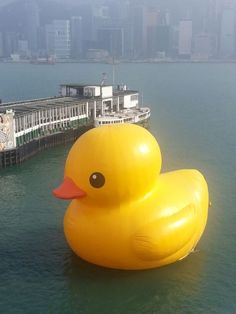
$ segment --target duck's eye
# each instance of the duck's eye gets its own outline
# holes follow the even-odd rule
[[[89,179],[91,185],[95,188],[101,188],[105,183],[105,177],[103,176],[104,175],[98,172],[96,172],[92,174]]]

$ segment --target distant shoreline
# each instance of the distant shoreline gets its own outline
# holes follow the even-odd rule
[[[0,60],[0,63],[17,64],[22,64],[43,65],[51,65],[69,63],[88,63],[103,64],[116,65],[130,63],[135,63],[142,64],[140,63],[161,64],[178,64],[176,63],[183,64],[217,64],[229,64],[236,63],[236,59],[234,60],[222,60],[218,59],[212,60],[117,60],[117,61],[113,63],[102,60],[66,60],[60,59],[62,60],[58,60],[53,63],[33,63],[29,60],[21,60],[17,61],[9,60]]]

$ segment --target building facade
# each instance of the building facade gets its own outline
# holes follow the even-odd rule
[[[71,57],[75,59],[79,59],[82,58],[83,54],[83,39],[82,26],[83,28],[82,21],[82,17],[80,16],[75,16],[71,18],[70,22],[71,28],[70,26],[71,34]]]
[[[208,60],[211,56],[211,38],[209,34],[205,33],[200,33],[202,34],[197,34],[194,39],[194,52],[193,54],[194,58],[202,60]]]
[[[38,35],[40,23],[39,18],[39,8],[35,1],[28,1],[25,3],[26,9],[26,23],[25,28],[26,38],[28,42],[29,47],[29,51],[30,51],[32,55],[36,55],[38,50]]]
[[[180,57],[188,58],[191,56],[192,48],[192,20],[187,19],[185,20],[180,21],[179,26],[179,34],[178,49],[178,53]]]
[[[230,8],[225,8],[222,13],[221,17],[220,38],[220,56],[224,58],[229,58],[235,55],[235,13],[234,9]]]
[[[70,25],[70,21],[68,20],[53,20],[53,23],[51,24],[46,25],[45,30],[46,43],[46,47],[47,55],[49,56],[53,55],[56,59],[69,59],[71,54],[71,44]]]
[[[0,31],[0,58],[4,56],[4,46],[3,39],[3,35]]]
[[[53,21],[54,35],[54,53],[56,58],[61,59],[66,59],[70,58],[71,43],[70,34],[70,21],[68,20],[55,20]]]

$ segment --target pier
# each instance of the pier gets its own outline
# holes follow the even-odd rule
[[[116,112],[125,108],[130,108],[138,105],[138,92],[127,90],[126,86],[121,85],[115,89],[109,85],[91,85],[65,84],[60,86],[60,96],[38,99],[0,104],[0,168],[3,168],[20,163],[41,151],[45,149],[76,140],[83,133],[94,126],[94,121],[97,117],[102,116],[107,113]]]

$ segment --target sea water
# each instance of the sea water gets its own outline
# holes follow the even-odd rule
[[[182,261],[158,269],[142,271],[120,271],[101,268],[82,261],[72,253],[64,238],[63,231],[63,217],[68,203],[53,198],[51,192],[59,184],[63,177],[63,168],[70,144],[45,151],[18,166],[0,170],[0,313],[156,313],[236,313],[236,243],[236,195],[235,191],[236,181],[236,64],[134,64],[120,64],[115,66],[115,83],[126,83],[132,89],[139,90],[143,96],[143,103],[152,109],[150,129],[160,144],[163,160],[163,171],[185,168],[197,168],[203,173],[208,183],[212,205],[209,209],[209,216],[206,229],[197,247],[198,251]],[[6,64],[0,63],[0,97],[4,101],[20,100],[58,95],[60,83],[79,83],[98,84],[102,79],[102,73],[107,72],[107,84],[112,83],[112,64],[58,64],[52,65]]]

